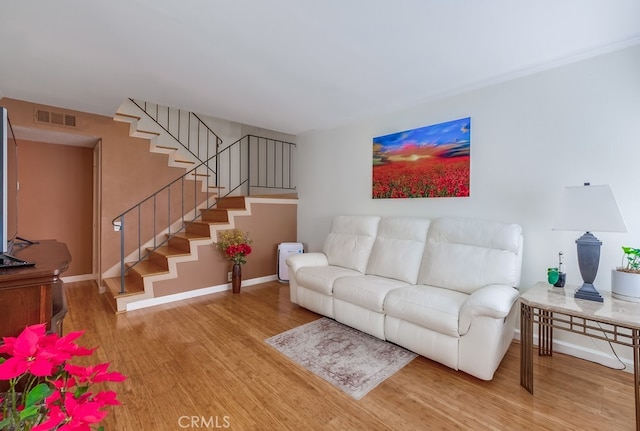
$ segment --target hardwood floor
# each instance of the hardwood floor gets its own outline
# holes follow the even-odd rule
[[[88,363],[111,361],[112,368],[128,376],[127,382],[112,385],[123,404],[113,409],[103,424],[106,430],[171,430],[194,429],[273,430],[635,430],[633,375],[557,353],[551,358],[534,356],[535,397],[519,385],[519,344],[513,343],[493,380],[486,382],[419,357],[357,402],[328,383],[292,362],[264,342],[266,338],[318,318],[316,314],[290,303],[288,285],[277,282],[245,287],[238,296],[226,292],[156,307],[115,315],[92,282],[66,283],[69,311],[64,323],[64,332],[86,329],[79,344],[99,347]]]

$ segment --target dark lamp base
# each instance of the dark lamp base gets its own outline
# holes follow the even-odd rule
[[[574,298],[579,299],[583,299],[598,302],[604,302],[602,297],[592,284],[588,283],[584,283],[580,289],[575,292]]]

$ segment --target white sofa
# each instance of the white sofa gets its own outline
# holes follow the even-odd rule
[[[446,217],[434,219],[411,217],[339,216],[334,218],[322,252],[299,254],[288,257],[291,301],[301,306],[384,340],[392,342],[456,370],[460,370],[484,380],[491,380],[513,338],[514,333],[522,256],[522,233],[519,225],[464,218]]]

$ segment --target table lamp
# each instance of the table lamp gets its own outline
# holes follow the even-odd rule
[[[601,243],[591,232],[626,232],[627,228],[611,189],[608,185],[592,185],[586,183],[582,186],[566,186],[560,205],[558,218],[555,223],[553,229],[558,230],[585,231],[584,235],[576,240],[578,263],[583,282],[582,286],[576,291],[574,297],[603,303],[603,298],[593,285],[598,269],[600,255]]]

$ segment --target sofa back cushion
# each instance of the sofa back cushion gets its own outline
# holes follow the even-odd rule
[[[337,216],[332,220],[331,230],[324,243],[323,250],[327,258],[329,264],[351,269],[364,273],[366,269],[367,263],[376,237],[378,226],[380,220],[380,216]]]
[[[425,218],[403,217],[388,217],[381,220],[367,267],[367,274],[372,274],[404,281],[412,284],[416,284],[421,261],[423,256],[430,220]]]
[[[432,221],[428,234],[427,241],[418,279],[418,283],[450,289],[469,294],[488,284],[502,284],[516,287],[519,283],[522,254],[522,233],[519,225],[464,218],[446,217]]]

